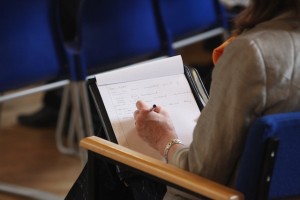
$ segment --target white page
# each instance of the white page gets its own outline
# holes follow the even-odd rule
[[[140,152],[149,155],[158,159],[162,159],[159,153],[142,141],[135,130],[133,114],[136,109],[135,104],[137,100],[142,100],[150,105],[154,104],[162,106],[168,111],[172,120],[179,138],[181,139],[184,144],[189,145],[192,140],[192,135],[197,119],[200,115],[200,111],[184,74],[182,72],[181,74],[162,77],[149,78],[149,79],[104,85],[97,84],[103,101],[110,120],[118,142],[121,145]]]
[[[159,77],[184,73],[183,65],[182,61],[181,56],[175,56],[168,58],[155,60],[155,61],[140,63],[142,64],[137,64],[130,66],[114,70],[102,73],[96,75],[97,85],[103,85],[117,83],[132,81],[139,80],[143,80],[149,78]]]

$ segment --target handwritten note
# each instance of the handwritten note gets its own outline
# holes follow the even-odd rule
[[[141,140],[136,132],[134,124],[133,114],[136,109],[135,104],[137,100],[142,100],[146,102],[150,105],[154,104],[162,106],[168,111],[172,120],[179,138],[188,146],[192,140],[192,136],[193,130],[196,124],[196,120],[199,116],[200,112],[188,83],[184,74],[179,74],[145,79],[111,84],[99,84],[98,87],[110,120],[117,139],[119,144],[140,152],[147,154],[158,159],[162,159],[159,153]]]

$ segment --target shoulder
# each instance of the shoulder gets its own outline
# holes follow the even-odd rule
[[[265,55],[265,53],[274,52],[271,54],[281,53],[286,54],[283,52],[288,52],[294,49],[295,44],[300,43],[300,22],[299,18],[295,17],[288,17],[280,16],[273,19],[259,24],[253,28],[245,32],[236,38],[236,40],[232,43],[235,47],[239,46],[239,43],[243,43],[243,45],[253,45],[254,42],[257,48],[262,51]],[[268,51],[270,50],[277,50],[275,51]]]
[[[300,50],[300,22],[293,18],[281,19],[279,18],[262,23],[257,25],[257,26],[246,32],[245,32],[237,37],[225,48],[224,53],[224,59],[232,58],[234,57],[239,58],[243,60],[248,57],[247,61],[254,62],[259,61],[266,67],[276,67],[278,63],[287,66],[291,66],[291,62],[296,59],[294,58]]]

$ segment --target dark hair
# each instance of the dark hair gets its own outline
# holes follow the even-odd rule
[[[249,29],[253,27],[257,24],[271,19],[276,16],[287,10],[293,10],[298,13],[300,12],[299,0],[251,0],[249,6],[243,11],[240,14],[235,20],[235,25],[236,31],[235,29],[236,34],[239,34],[245,30]]]

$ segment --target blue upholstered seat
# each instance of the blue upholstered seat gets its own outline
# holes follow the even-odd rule
[[[1,28],[0,35],[0,92],[4,92],[13,89],[17,89],[35,83],[45,82],[53,79],[57,79],[63,74],[64,58],[63,50],[59,40],[59,34],[55,24],[57,19],[54,11],[55,7],[55,1],[47,0],[31,0],[27,1],[17,0],[1,0],[0,15],[0,24]]]
[[[98,73],[142,61],[161,56],[166,53],[166,51],[162,36],[158,26],[158,20],[155,14],[152,0],[107,1],[89,0],[83,0],[80,7],[78,17],[78,41],[75,41],[77,50],[71,52],[77,56],[77,63],[81,69],[77,75],[79,79],[84,79],[83,75]]]
[[[162,19],[165,30],[172,45],[174,49],[180,48],[221,34],[226,34],[226,29],[228,28],[227,21],[223,11],[223,7],[221,5],[218,0],[188,0],[184,1],[180,0],[157,0],[158,5],[159,13]]]
[[[294,196],[300,196],[300,135],[300,112],[287,113],[270,115],[259,118],[251,127],[247,140],[244,152],[241,159],[240,166],[240,172],[237,181],[237,189],[245,194],[246,199],[273,199]]]

